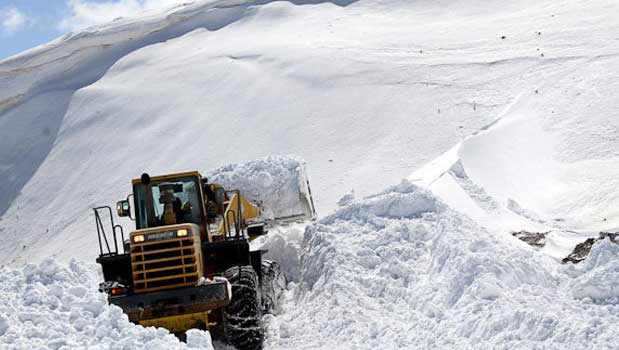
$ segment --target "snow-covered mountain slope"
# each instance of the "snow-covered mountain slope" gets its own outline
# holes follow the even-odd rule
[[[548,349],[617,348],[617,246],[605,241],[594,246],[590,259],[579,266],[557,264],[556,260],[510,237],[509,230],[552,230],[549,254],[556,255],[586,235],[619,227],[616,216],[617,103],[614,98],[619,65],[618,4],[610,0],[426,1],[362,0],[354,2],[280,1],[202,1],[84,31],[0,63],[0,175],[7,180],[0,182],[0,225],[2,265],[42,260],[47,256],[93,260],[98,252],[90,206],[112,203],[129,192],[129,180],[144,171],[156,173],[196,169],[211,171],[222,165],[277,154],[293,154],[306,159],[317,206],[324,219],[308,227],[302,236],[298,228],[281,228],[267,244],[292,281],[282,316],[268,317],[267,349],[361,348]],[[106,347],[124,341],[131,350],[152,339],[152,348],[183,348],[164,332],[130,326],[115,308],[102,304],[93,270],[74,263],[66,267],[45,261],[42,265],[1,270],[10,298],[0,299],[0,345],[16,348],[60,348],[62,338],[74,349],[83,335],[92,335],[93,323],[102,329],[97,340]],[[359,200],[344,199],[344,207],[334,212],[339,198],[353,189]],[[208,336],[196,331],[197,347],[208,348]],[[406,176],[429,192],[406,182],[390,188]],[[46,328],[52,318],[66,327]]]
[[[504,231],[526,229],[541,232],[551,231],[549,244],[546,249],[552,256],[565,257],[574,244],[574,239],[582,241],[585,235],[597,236],[600,231],[616,231],[619,225],[619,142],[619,104],[607,100],[619,87],[619,69],[611,69],[619,65],[619,57],[594,55],[581,58],[570,71],[547,77],[544,82],[532,92],[523,93],[488,127],[463,141],[445,154],[413,174],[410,179],[428,187],[438,194],[452,207],[465,213],[492,230]]]
[[[13,237],[11,248],[3,245],[1,254],[10,258],[41,259],[29,253],[30,249],[43,250],[51,244],[57,247],[68,242],[81,247],[78,253],[54,249],[53,254],[93,258],[90,206],[112,203],[128,190],[128,180],[144,171],[155,173],[192,169],[206,170],[232,162],[281,153],[294,154],[306,159],[319,213],[329,213],[341,195],[353,188],[358,197],[374,193],[412,172],[488,124],[519,96],[539,90],[538,105],[553,101],[565,90],[577,93],[568,75],[583,66],[612,68],[616,51],[616,21],[612,21],[614,2],[515,2],[507,6],[500,2],[442,2],[366,1],[347,3],[295,4],[283,1],[269,3],[202,1],[136,19],[126,19],[78,33],[0,63],[2,106],[0,117],[2,140],[0,191],[4,208],[11,206],[0,221],[1,235]],[[600,98],[598,105],[578,112],[607,115],[612,124],[613,100]],[[602,134],[600,152],[612,146],[612,134]],[[566,103],[559,117],[573,107]]]

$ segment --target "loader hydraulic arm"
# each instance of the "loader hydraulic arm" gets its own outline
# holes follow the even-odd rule
[[[217,235],[221,235],[223,237],[240,232],[246,225],[246,220],[259,217],[260,209],[240,195],[239,191],[232,191],[233,194],[229,201],[224,203],[225,208],[223,218],[217,230]]]

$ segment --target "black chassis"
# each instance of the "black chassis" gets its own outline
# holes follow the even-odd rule
[[[227,283],[223,281],[218,281],[194,287],[189,287],[170,290],[166,290],[140,294],[109,296],[108,301],[112,304],[119,306],[128,316],[132,322],[170,316],[201,312],[225,307],[229,301],[230,295],[229,295]]]
[[[259,280],[262,281],[262,274],[261,270],[262,256],[266,251],[261,250],[255,251],[250,251],[248,239],[234,239],[214,242],[202,242],[202,256],[206,274],[221,275],[228,269],[235,266],[242,266],[251,265],[259,276]],[[103,254],[98,257],[96,261],[101,265],[105,282],[116,282],[126,287],[128,291],[127,295],[132,295],[132,275],[131,258],[129,253],[121,254]]]

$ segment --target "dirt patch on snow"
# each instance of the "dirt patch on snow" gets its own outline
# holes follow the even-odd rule
[[[572,262],[573,263],[578,263],[586,259],[589,255],[593,246],[598,242],[608,238],[612,243],[619,244],[619,232],[615,233],[601,232],[598,238],[590,238],[583,242],[577,245],[572,252],[565,258],[561,261],[564,263]]]
[[[545,232],[531,232],[523,230],[519,232],[512,232],[512,236],[513,236],[530,245],[536,247],[544,247],[546,243],[546,237],[551,231]]]

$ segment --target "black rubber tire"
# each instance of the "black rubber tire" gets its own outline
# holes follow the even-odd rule
[[[228,343],[240,350],[261,350],[263,345],[264,337],[264,329],[261,318],[262,318],[260,287],[257,274],[251,266],[240,266],[227,269],[224,275],[232,285],[232,297],[230,303],[224,308],[224,330]]]
[[[280,312],[281,302],[283,298],[283,294],[287,284],[286,278],[282,272],[280,266],[277,262],[263,259],[261,268],[262,270],[262,309],[264,314],[274,314],[276,315]]]

